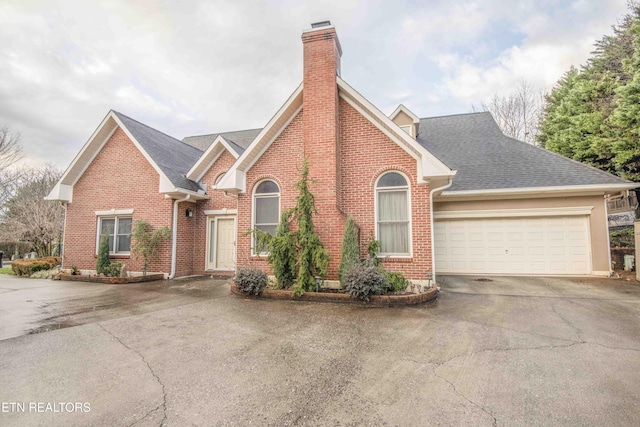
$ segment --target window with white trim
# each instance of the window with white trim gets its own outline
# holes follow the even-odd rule
[[[98,248],[102,235],[107,235],[109,242],[109,252],[112,254],[130,254],[131,242],[132,218],[131,216],[112,216],[108,217],[98,217],[98,234],[96,247]]]
[[[410,256],[410,218],[409,195],[409,186],[407,178],[398,172],[392,171],[380,176],[376,184],[376,236],[380,243],[380,255],[387,256]]]
[[[259,229],[272,235],[275,235],[276,229],[279,222],[280,210],[280,190],[278,185],[274,181],[266,180],[258,184],[255,188],[253,198],[253,227]]]

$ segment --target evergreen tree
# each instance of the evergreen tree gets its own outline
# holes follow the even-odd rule
[[[296,246],[297,234],[290,231],[290,222],[293,211],[287,210],[282,213],[276,232],[275,236],[269,239],[268,244],[270,251],[267,260],[273,267],[274,274],[278,283],[281,288],[287,288],[295,282],[296,278],[296,269],[297,251]]]
[[[633,117],[637,117],[637,99],[633,89],[637,66],[636,59],[638,50],[637,33],[637,26],[640,19],[640,7],[632,5],[632,11],[623,19],[621,24],[613,27],[613,35],[604,37],[596,43],[596,48],[586,65],[579,70],[572,67],[558,83],[546,99],[545,114],[540,126],[541,131],[538,137],[541,146],[570,158],[631,179],[637,179],[639,175],[634,175],[633,168],[637,170],[640,163],[640,153],[636,153],[637,137],[628,131],[633,127]]]
[[[310,191],[308,186],[309,180],[309,170],[306,158],[303,163],[301,179],[294,186],[300,191],[297,200],[296,207],[294,208],[295,218],[298,224],[298,240],[299,250],[298,267],[299,265],[297,280],[293,295],[298,296],[314,288],[315,284],[314,275],[323,276],[327,273],[329,261],[329,255],[327,250],[323,246],[314,228],[313,215],[317,212],[315,208],[314,196]]]
[[[338,272],[341,285],[344,286],[343,280],[343,276],[355,266],[359,263],[360,253],[359,255],[358,232],[358,228],[353,217],[349,216],[346,221],[341,251],[341,260]]]
[[[100,239],[96,268],[96,274],[102,274],[106,268],[110,265],[109,252],[109,235],[103,234]]]

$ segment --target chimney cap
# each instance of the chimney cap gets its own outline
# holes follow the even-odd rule
[[[324,21],[322,21],[314,23],[311,24],[312,29],[324,27],[329,26],[331,26],[331,22],[328,20]]]

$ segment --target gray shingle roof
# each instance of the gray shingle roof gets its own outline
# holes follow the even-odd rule
[[[417,141],[448,166],[457,172],[452,185],[446,192],[516,188],[606,184],[617,184],[629,182],[615,176],[559,155],[506,136],[501,131],[489,112],[474,113],[421,119]]]
[[[186,178],[186,174],[196,161],[200,158],[203,153],[201,150],[165,134],[139,122],[121,113],[113,111],[123,124],[163,172],[176,187],[196,192],[202,188],[196,183]]]
[[[263,129],[252,129],[248,130],[244,130],[203,135],[184,137],[183,142],[205,152],[219,135],[223,137],[236,152],[240,156],[260,132]]]

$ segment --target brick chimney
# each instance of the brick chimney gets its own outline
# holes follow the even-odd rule
[[[312,24],[312,28],[303,32],[302,39],[304,49],[303,60],[303,134],[305,155],[309,163],[310,177],[315,181],[309,185],[314,195],[318,214],[313,221],[324,245],[331,252],[330,279],[337,275],[337,266],[339,262],[344,219],[341,213],[340,179],[340,157],[339,98],[336,77],[340,75],[340,61],[342,50],[334,26],[328,21]]]

